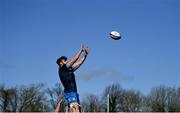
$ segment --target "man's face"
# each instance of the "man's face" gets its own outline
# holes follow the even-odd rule
[[[60,63],[61,67],[62,66],[67,63],[67,60],[63,59],[62,59]]]

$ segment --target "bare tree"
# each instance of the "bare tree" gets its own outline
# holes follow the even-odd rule
[[[12,104],[12,100],[13,102],[12,98],[15,93],[16,93],[16,89],[12,88],[7,88],[7,89],[3,86],[1,86],[0,89],[0,111],[2,111],[7,112],[12,111],[13,108],[9,105]]]
[[[103,95],[102,101],[103,103],[107,103],[107,95],[109,95],[109,111],[111,112],[115,112],[119,111],[118,105],[118,101],[121,101],[122,99],[122,95],[124,91],[119,84],[113,84],[105,88]],[[107,112],[107,109],[105,107],[104,105],[104,107]]]
[[[118,101],[118,108],[119,110],[117,111],[130,112],[134,112],[141,111],[141,97],[140,92],[132,90],[124,90],[124,91],[121,96],[117,101]]]
[[[49,111],[49,109],[48,104],[47,104],[45,95],[42,88],[44,87],[44,84],[34,84],[27,86],[23,86],[16,88],[9,88],[1,87],[0,92],[1,107],[1,111],[5,112],[9,111],[10,112],[30,112],[28,111],[34,112],[45,111]]]
[[[106,102],[107,98],[107,95],[109,95],[109,111],[112,112],[134,112],[141,111],[142,103],[142,96],[139,91],[129,90],[122,89],[120,85],[118,84],[113,84],[105,88],[105,90],[103,96],[103,100],[105,100],[104,103],[108,103]],[[105,106],[104,107],[105,109]]]
[[[180,91],[178,89],[174,88],[172,88],[168,87],[167,89],[166,87],[167,93],[166,108],[167,111],[170,112],[179,112],[180,110]]]
[[[60,107],[61,112],[64,112],[65,111],[66,103],[63,97],[63,95],[64,95],[62,86],[58,83],[57,82],[53,88],[47,88],[46,90],[47,96],[48,96],[51,107],[51,109],[55,109],[56,107],[57,102],[60,96],[62,99],[62,101]]]
[[[140,92],[139,91],[129,90],[122,89],[120,85],[118,84],[113,84],[111,85],[106,87],[104,91],[101,99],[97,96],[93,94],[91,94],[87,95],[85,99],[82,102],[82,106],[83,104],[84,111],[92,112],[107,111],[107,100],[109,99],[109,111],[112,112],[135,112],[139,111],[152,112],[180,112],[180,88],[162,86],[152,88],[151,92],[146,96],[142,96]],[[0,112],[30,112],[49,111],[53,111],[56,105],[57,101],[59,97],[62,97],[63,101],[61,103],[60,107],[60,111],[63,112],[65,111],[65,106],[67,105],[63,98],[63,92],[62,87],[60,84],[56,84],[51,88],[46,88],[46,91],[45,89],[45,85],[43,84],[31,84],[33,85],[15,87],[9,88],[6,87],[1,85],[0,88]],[[106,97],[109,95],[109,98]]]
[[[32,112],[47,111],[49,108],[46,102],[46,98],[44,93],[43,90],[43,89],[45,85],[43,84],[33,84],[29,86],[24,86],[20,87],[19,92],[19,94],[18,92],[20,99],[19,97],[18,106],[18,111],[23,112],[27,112],[31,111]]]
[[[151,111],[160,112],[167,112],[171,111],[172,112],[176,112],[180,110],[180,94],[178,89],[174,88],[168,87],[161,85],[161,86],[153,88],[150,93],[147,100],[149,102],[145,102],[149,104],[146,104],[151,107]]]
[[[82,103],[83,109],[83,111],[90,112],[100,112],[101,110],[100,106],[101,108],[100,104],[101,106],[101,104],[98,96],[97,96],[93,94],[90,94],[86,96]]]

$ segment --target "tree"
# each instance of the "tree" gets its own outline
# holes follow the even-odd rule
[[[88,112],[100,112],[101,111],[101,107],[100,109],[101,105],[100,101],[98,97],[99,96],[97,96],[93,94],[90,94],[85,97],[87,99],[84,99],[82,103],[83,111]]]
[[[17,110],[13,107],[17,105],[18,104],[14,104],[14,106],[9,106],[13,103],[13,99],[12,99],[15,94],[16,96],[16,89],[14,88],[10,88],[6,89],[4,86],[1,86],[0,89],[0,111],[9,112],[9,111],[13,111]]]
[[[172,88],[168,87],[167,90],[167,97],[166,104],[166,108],[168,112],[179,112],[180,110],[180,90],[176,89],[177,88]]]
[[[1,87],[0,91],[0,95],[1,111],[4,112],[31,112],[29,111],[34,112],[45,111],[49,111],[49,107],[47,103],[45,95],[43,91],[44,84],[31,84],[33,85],[17,87],[13,88],[9,88]]]
[[[119,110],[118,105],[118,101],[121,101],[122,97],[122,95],[124,91],[119,84],[113,84],[105,88],[103,95],[102,101],[104,104],[104,108],[107,112],[107,109],[105,107],[107,106],[105,106],[107,102],[107,95],[109,95],[109,111],[112,112],[118,112]]]
[[[109,111],[112,112],[135,112],[139,111],[152,112],[180,112],[180,88],[171,87],[163,86],[163,85],[156,87],[152,88],[151,92],[146,96],[142,96],[140,92],[139,91],[129,90],[122,89],[120,85],[118,84],[114,84],[110,85],[105,88],[101,99],[97,96],[93,94],[90,94],[86,96],[86,97],[82,102],[82,106],[84,111],[91,112],[106,112],[107,110],[107,100],[109,99]],[[9,88],[1,85],[0,88],[0,112],[31,112],[54,111],[57,101],[59,97],[62,97],[63,101],[61,104],[60,108],[60,112],[64,112],[67,105],[64,99],[63,98],[63,92],[62,87],[60,84],[56,84],[51,88],[45,88],[45,84],[30,84],[32,85],[22,86],[18,86]],[[109,98],[106,97],[109,95]]]
[[[118,84],[113,84],[105,88],[105,90],[103,96],[103,100],[106,100],[103,103],[107,103],[107,95],[109,95],[109,111],[112,112],[134,112],[141,111],[142,103],[142,96],[139,91],[129,90],[122,89],[120,85]],[[105,107],[105,105],[107,104],[104,104],[104,109]],[[107,111],[107,109],[104,110]]]
[[[140,92],[132,90],[124,90],[124,91],[121,96],[121,99],[116,100],[118,101],[118,108],[119,110],[117,111],[130,112],[134,112],[141,111],[141,99],[142,101],[141,97]]]
[[[54,110],[56,106],[59,96],[60,98],[61,96],[62,100],[60,108],[61,112],[64,112],[66,107],[66,103],[63,97],[64,95],[63,89],[61,85],[57,83],[56,83],[54,87],[52,88],[47,88],[46,90],[47,96],[48,96],[51,107],[51,109],[53,109]]]
[[[150,93],[147,99],[148,102],[146,102],[149,107],[150,105],[151,111],[160,112],[178,112],[180,109],[180,94],[178,89],[174,88],[168,87],[161,85],[161,86],[153,88]]]
[[[33,111],[37,112],[41,111],[45,111],[49,108],[48,107],[46,103],[46,98],[44,93],[42,89],[44,86],[44,84],[33,84],[29,86],[30,87],[24,86],[20,87],[19,92],[19,101],[18,105],[19,105],[18,111],[22,112],[26,112],[30,111],[33,112]]]

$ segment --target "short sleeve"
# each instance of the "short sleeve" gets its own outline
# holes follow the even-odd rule
[[[65,64],[66,68],[70,68],[70,64],[66,63],[68,64]]]
[[[65,63],[65,67],[69,70],[71,71],[75,71],[77,69],[73,66],[69,66],[71,65],[67,63],[66,65]]]

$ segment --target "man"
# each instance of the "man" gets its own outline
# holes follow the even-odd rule
[[[77,70],[86,59],[89,52],[90,52],[90,48],[88,47],[84,49],[84,46],[82,45],[79,50],[73,58],[69,61],[67,61],[67,57],[65,56],[61,56],[59,59],[58,58],[56,63],[59,65],[59,76],[62,83],[64,87],[64,91],[66,100],[67,100],[68,104],[73,111],[74,112],[80,112],[80,107],[79,96],[78,96],[76,83],[74,71]],[[80,57],[82,53],[84,53],[81,58]]]

